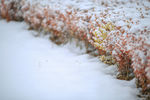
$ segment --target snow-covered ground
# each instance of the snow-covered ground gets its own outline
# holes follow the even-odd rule
[[[37,32],[27,30],[27,25],[23,22],[11,22],[7,23],[5,20],[0,20],[0,100],[137,100],[138,91],[135,85],[135,80],[129,81],[118,80],[113,76],[116,72],[115,66],[108,66],[100,62],[98,58],[94,58],[88,55],[89,54],[79,53],[85,51],[75,47],[73,43],[72,44],[68,44],[64,46],[58,46],[49,41],[47,37],[36,37],[32,36]]]

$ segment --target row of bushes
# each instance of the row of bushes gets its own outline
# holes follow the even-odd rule
[[[69,6],[65,10],[61,11],[61,9],[54,9],[52,8],[48,5],[44,6],[39,3],[30,3],[25,0],[19,1],[21,0],[1,0],[0,7],[0,16],[8,21],[12,20],[16,20],[18,21],[23,20],[29,24],[31,29],[35,29],[41,31],[49,32],[50,34],[50,39],[54,41],[55,43],[60,44],[68,42],[70,39],[75,38],[85,43],[87,49],[89,49],[91,46],[95,48],[99,51],[99,55],[111,55],[118,65],[118,69],[120,73],[118,76],[119,79],[124,79],[128,80],[132,79],[135,75],[138,81],[138,86],[142,87],[142,89],[143,93],[147,93],[150,94],[150,43],[146,41],[150,40],[150,26],[148,26],[133,33],[129,33],[127,29],[128,29],[132,28],[128,24],[126,29],[120,26],[116,26],[114,22],[103,20],[108,18],[106,16],[104,13],[98,12],[102,14],[99,15],[95,14],[88,15],[89,12],[85,10],[79,10]],[[133,23],[132,19],[128,19],[128,23]],[[99,19],[99,17],[104,18],[104,19]],[[85,16],[81,15],[85,14]],[[109,5],[104,5],[107,6]]]

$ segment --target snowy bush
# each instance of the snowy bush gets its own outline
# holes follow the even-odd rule
[[[43,1],[37,0],[36,1],[32,0],[25,0],[21,1],[17,0],[1,0],[0,9],[0,13],[1,17],[7,19],[7,21],[14,20],[20,20],[22,19],[29,24],[31,29],[34,29],[51,33],[49,38],[56,43],[59,44],[68,42],[70,39],[75,38],[80,41],[84,41],[87,49],[90,45],[96,48],[100,53],[100,55],[106,55],[110,54],[115,59],[118,64],[118,68],[122,76],[118,78],[130,80],[134,77],[133,72],[140,83],[138,84],[142,87],[143,91],[150,91],[150,24],[147,22],[150,22],[150,2],[147,0],[139,1],[141,0],[107,0],[103,1],[103,0],[90,1],[66,0],[67,1],[59,0],[50,0],[52,1],[47,0]]]

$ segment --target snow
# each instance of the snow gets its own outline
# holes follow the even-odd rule
[[[0,100],[137,100],[138,91],[136,87],[134,78],[132,81],[117,80],[114,76],[116,72],[116,66],[110,66],[106,65],[99,61],[99,59],[84,53],[84,48],[82,51],[78,48],[73,46],[75,44],[69,44],[62,46],[58,46],[49,41],[47,37],[36,37],[32,36],[37,32],[27,30],[28,26],[23,22],[11,22],[7,23],[5,20],[0,20]]]

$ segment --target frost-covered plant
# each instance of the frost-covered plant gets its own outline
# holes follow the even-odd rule
[[[58,44],[65,43],[69,41],[69,39],[75,38],[79,41],[84,41],[88,49],[89,45],[94,47],[103,55],[107,53],[111,54],[113,58],[117,61],[119,70],[123,75],[128,76],[133,72],[139,81],[139,86],[140,84],[144,92],[150,90],[150,43],[148,42],[150,39],[150,26],[142,27],[138,26],[139,23],[143,23],[141,19],[148,18],[149,14],[148,12],[150,8],[144,4],[138,4],[139,0],[135,0],[138,6],[144,8],[135,8],[138,16],[139,13],[141,17],[136,20],[132,18],[127,18],[130,16],[124,16],[127,12],[123,9],[119,8],[117,12],[113,11],[115,7],[112,5],[125,4],[132,3],[131,0],[128,2],[117,2],[115,0],[110,3],[105,2],[100,5],[105,6],[104,13],[103,10],[96,10],[93,8],[86,9],[82,9],[71,6],[67,6],[57,9],[58,6],[54,8],[48,5],[43,5],[39,3],[30,3],[29,0],[1,0],[0,7],[0,16],[4,18],[8,21],[13,20],[18,20],[22,19],[29,24],[31,28],[38,30],[43,30],[46,32],[50,33],[51,39]],[[145,9],[145,14],[143,14],[142,9]],[[121,21],[121,26],[116,24]],[[104,60],[104,55],[100,57]],[[136,29],[134,26],[141,27]],[[109,6],[111,8],[106,8]]]
[[[95,28],[93,32],[92,31],[93,37],[92,38],[94,41],[94,46],[98,48],[99,49],[101,49],[105,51],[105,49],[102,43],[103,43],[105,39],[106,39],[108,34],[115,29],[114,28],[114,27],[111,22],[109,22],[106,24],[105,24],[101,22],[100,25],[100,27]]]

